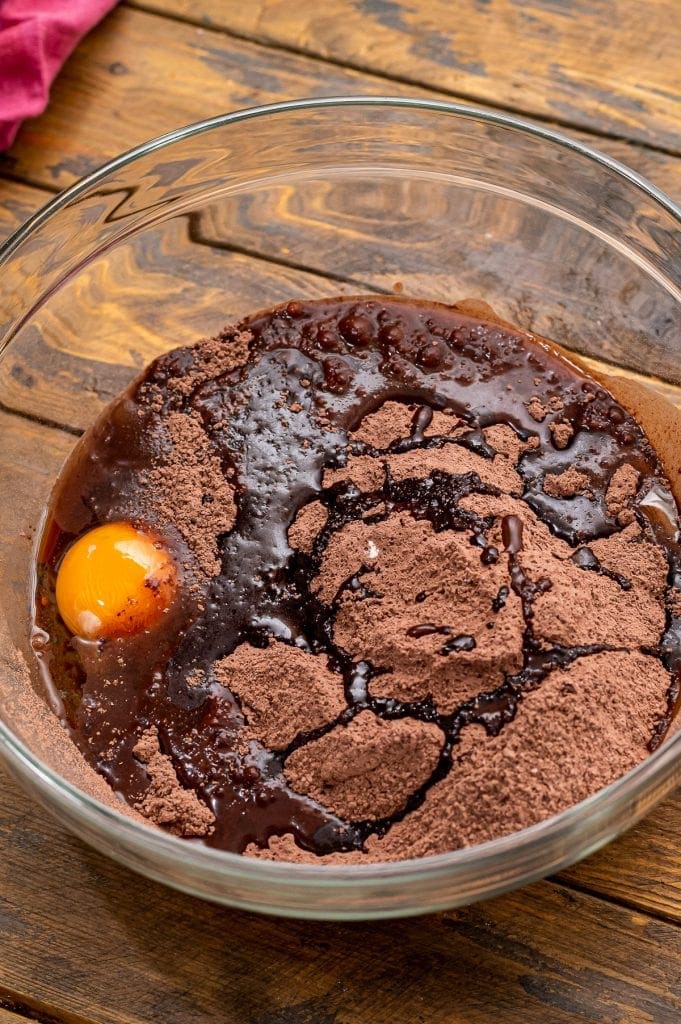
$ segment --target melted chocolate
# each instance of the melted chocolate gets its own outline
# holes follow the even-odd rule
[[[49,640],[43,664],[63,702],[65,723],[85,757],[131,804],[143,797],[149,779],[132,749],[143,730],[154,726],[183,786],[194,789],[215,814],[216,826],[206,843],[240,853],[250,843],[265,845],[271,835],[292,831],[301,847],[319,854],[360,848],[370,833],[382,833],[420,804],[431,786],[448,773],[461,728],[476,722],[495,735],[513,718],[522,691],[538,687],[545,675],[605,646],[540,649],[532,632],[533,601],[551,586],[551,579],[528,580],[517,557],[523,545],[523,523],[514,515],[503,518],[503,551],[487,540],[488,523],[459,505],[464,495],[500,493],[473,473],[454,475],[436,471],[422,479],[393,480],[388,471],[380,488],[364,493],[348,482],[322,487],[323,472],[343,465],[350,454],[377,456],[380,451],[348,437],[367,415],[389,401],[416,404],[410,436],[390,443],[393,454],[456,443],[489,460],[496,454],[481,431],[496,423],[510,426],[521,442],[537,436],[538,447],[524,451],[518,467],[525,484],[523,499],[557,536],[576,547],[574,562],[589,572],[607,572],[587,545],[618,530],[604,500],[611,473],[625,460],[641,473],[640,493],[665,486],[662,467],[639,426],[612,396],[550,350],[509,329],[473,319],[443,305],[367,298],[296,302],[256,315],[219,338],[227,350],[238,333],[251,332],[249,361],[212,377],[200,373],[200,348],[178,350],[157,360],[84,439],[55,493],[41,553],[36,626]],[[311,589],[332,536],[354,521],[378,522],[404,509],[439,530],[471,530],[485,566],[507,559],[509,584],[500,588],[489,615],[503,610],[512,590],[521,599],[524,619],[523,668],[494,691],[480,694],[443,716],[429,699],[409,703],[370,696],[370,682],[380,671],[367,661],[355,662],[333,640],[334,622],[343,592],[350,588],[364,598],[376,594],[362,570],[344,582],[332,601],[324,603]],[[103,522],[121,519],[150,523],[138,482],[163,453],[163,420],[172,413],[196,415],[236,492],[237,516],[233,529],[220,538],[220,573],[211,580],[201,577],[178,533],[164,531],[184,570],[186,583],[168,619],[150,634],[95,644],[71,638],[55,612],[54,581],[60,558],[75,536]],[[436,770],[391,819],[345,822],[287,786],[282,770],[289,754],[367,709],[382,718],[414,718],[440,726],[446,738]],[[238,740],[245,720],[237,699],[216,678],[213,665],[243,644],[265,646],[271,638],[329,658],[330,667],[343,678],[347,706],[336,720],[296,738],[285,750],[271,751],[254,742],[245,750]],[[544,474],[562,472],[578,456],[589,477],[594,500],[552,498],[541,489]],[[328,514],[309,551],[292,551],[286,533],[301,508],[316,498]],[[443,634],[442,657],[455,658],[475,648],[476,638],[426,619],[408,632],[414,638]],[[680,566],[674,531],[635,506],[636,521],[666,550],[672,582]],[[681,629],[671,615],[658,654],[674,673],[679,659]],[[448,410],[464,424],[454,439],[427,432],[439,411]],[[550,428],[557,421],[570,424],[574,432],[567,451],[555,447]],[[527,410],[529,396],[537,396],[545,408],[560,408],[540,421]],[[653,746],[665,734],[666,718],[651,739]],[[678,690],[670,677],[669,710]],[[624,589],[629,581],[608,571]]]

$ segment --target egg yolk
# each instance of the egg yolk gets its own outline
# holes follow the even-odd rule
[[[155,625],[170,606],[176,588],[176,567],[171,555],[157,539],[125,522],[116,522],[95,528],[77,540],[67,551],[58,570],[56,585],[56,598],[58,610],[67,627],[76,635],[88,639],[110,638],[133,634]]]

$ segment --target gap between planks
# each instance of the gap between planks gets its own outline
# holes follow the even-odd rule
[[[54,180],[67,185],[132,145],[206,116],[206,95],[223,95],[222,108],[237,110],[260,103],[286,100],[296,96],[380,94],[386,81],[392,81],[398,94],[414,96],[398,79],[370,74],[319,57],[281,49],[215,28],[200,27],[190,20],[172,18],[147,8],[154,6],[146,0],[146,8],[121,6],[79,48],[55,83],[53,99],[46,113],[23,128],[14,147],[0,163],[15,176],[52,186]],[[681,160],[651,147],[656,139],[618,131],[616,141],[598,133],[598,122],[588,121],[574,135],[590,144],[600,139],[605,152],[655,181],[660,188],[675,196],[681,187]],[[182,68],[182,84],[171,103],[159,86],[166,72],[164,54],[167,48]],[[449,93],[439,91],[438,86],[417,87],[417,92],[436,99],[456,98],[456,86],[449,85]],[[155,97],[152,118],[139,116],[150,94]],[[101,131],[108,118],[121,125],[112,133]],[[484,105],[493,112],[498,101],[498,91]],[[126,85],[125,75],[112,83],[109,78],[123,73],[135,72]],[[553,111],[544,114],[546,125],[556,124]],[[148,42],[155,30],[159,38],[154,49]]]
[[[613,895],[594,886],[565,877],[565,873],[578,870],[583,861],[579,861],[574,865],[570,866],[557,874],[547,877],[551,882],[571,891],[597,899],[614,907],[626,909],[638,914],[644,914],[668,924],[681,928],[681,922],[678,913],[668,912],[662,909],[645,905],[623,895]],[[592,855],[592,857],[597,857],[599,852]],[[616,843],[617,839],[612,841]]]
[[[0,1024],[25,1024],[29,1022],[33,1024],[97,1024],[93,1019],[73,1015],[67,1011],[65,1013],[54,1007],[47,1008],[33,1003],[30,998],[5,988],[0,983]]]
[[[213,21],[175,11],[161,10],[152,3],[146,3],[142,0],[123,0],[122,6],[171,21],[220,33],[224,36],[297,57],[302,57],[320,64],[370,75],[387,83],[395,83],[421,89],[431,94],[433,99],[447,97],[454,102],[458,101],[478,105],[488,110],[499,111],[534,121],[551,128],[557,126],[563,129],[580,132],[594,138],[630,144],[643,149],[673,157],[681,158],[681,147],[677,149],[651,142],[645,142],[624,133],[582,124],[572,120],[535,111],[528,112],[521,106],[501,102],[496,98],[493,103],[484,96],[462,89],[453,90],[443,85],[435,86],[422,78],[401,74],[389,73],[369,64],[320,54],[309,48],[295,46],[280,40],[264,39],[256,34],[229,29]]]

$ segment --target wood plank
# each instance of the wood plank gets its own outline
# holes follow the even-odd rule
[[[12,994],[3,992],[0,985],[0,1024],[94,1024],[89,1020],[81,1018],[76,1018],[71,1015],[57,1017],[51,1013],[45,1012],[38,1007],[29,1007],[14,998]]]
[[[64,187],[115,155],[158,134],[215,113],[294,97],[368,93],[448,97],[444,93],[391,81],[387,89],[385,79],[228,36],[222,32],[178,22],[128,8],[117,8],[76,50],[55,83],[48,112],[24,125],[14,146],[0,164],[26,180],[53,188]],[[589,141],[650,177],[657,185],[675,195],[681,195],[681,159],[625,142],[587,137]],[[230,3],[224,20],[245,16]],[[168,89],[168,66],[173,68],[172,88]],[[306,4],[303,17],[310,17],[315,8]],[[345,15],[332,21],[342,27]],[[510,50],[524,50],[516,44]]]
[[[4,502],[4,512],[0,525],[0,548],[3,566],[3,583],[6,588],[15,583],[24,593],[28,585],[24,580],[31,555],[32,538],[58,473],[76,440],[68,434],[0,411],[0,494],[7,496],[12,495],[12,500]],[[24,599],[20,598],[14,604],[24,609]],[[9,618],[9,609],[5,605],[4,614]],[[26,616],[24,611],[17,611],[16,615]]]
[[[570,125],[638,140],[680,153],[679,110],[681,103],[681,22],[677,0],[642,3],[638,0],[574,0],[568,3],[539,0],[482,0],[466,4],[453,4],[448,0],[422,0],[417,5],[403,0],[329,0],[322,4],[301,4],[296,0],[259,0],[246,4],[225,0],[138,0],[141,7],[178,15],[192,21],[395,78]]]
[[[164,351],[216,333],[225,325],[260,307],[295,297],[323,296],[329,293],[328,279],[231,252],[189,243],[187,220],[173,220],[101,258],[49,300],[17,337],[0,368],[0,387],[6,408],[81,430],[89,424],[147,363]],[[339,293],[358,290],[335,282],[331,291]],[[158,300],[162,295],[173,295],[172,303]]]
[[[15,230],[24,221],[52,197],[51,193],[39,188],[33,188],[22,183],[0,178],[0,243]]]
[[[216,113],[298,96],[374,92],[384,89],[383,80],[228,37],[222,33],[180,23],[132,9],[116,8],[80,45],[55,82],[48,112],[25,125],[5,161],[13,173],[48,187],[65,186],[118,153],[163,132]],[[173,69],[172,88],[168,88],[168,67]],[[396,89],[403,94],[412,91],[403,86]]]
[[[4,1009],[0,1004],[0,1024],[25,1024],[30,1018],[26,1016],[17,1014],[9,1009]],[[35,1017],[31,1018],[35,1021]]]
[[[681,929],[545,882],[485,904],[425,919],[363,925],[285,922],[213,907],[138,878],[84,847],[18,794],[13,782],[3,776],[0,792],[0,887],[2,898],[3,955],[0,964],[0,986],[25,1003],[101,1024],[213,1024],[405,1024],[421,1020],[433,1024],[482,1024],[493,1006],[496,1024],[566,1024],[578,1020],[673,1024],[681,1011],[678,959],[681,954]]]
[[[681,790],[677,790],[673,796],[665,801],[648,817],[613,843],[586,860],[562,873],[560,878],[585,890],[604,895],[633,907],[645,910],[681,924],[681,854],[679,848],[679,837],[681,833]]]
[[[4,408],[82,431],[152,358],[166,350],[215,333],[225,324],[263,306],[295,297],[319,296],[357,291],[358,286],[335,281],[331,286],[326,278],[222,249],[191,243],[187,218],[179,218],[160,225],[93,262],[48,301],[14,340],[0,366],[0,393]],[[0,229],[10,230],[31,205],[41,203],[46,193],[0,180]]]

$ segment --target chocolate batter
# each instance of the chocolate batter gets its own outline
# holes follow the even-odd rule
[[[228,850],[269,858],[350,863],[423,856],[494,838],[559,812],[622,775],[662,740],[675,706],[679,657],[677,510],[657,455],[634,418],[598,383],[530,335],[446,305],[371,297],[288,303],[225,329],[218,337],[159,358],[84,437],[56,488],[40,556],[36,625],[43,671],[63,707],[63,722],[89,763],[139,812],[173,833]],[[134,636],[92,642],[73,637],[58,617],[54,599],[55,575],[64,552],[86,529],[121,519],[154,530],[175,554],[182,586],[161,624]]]

